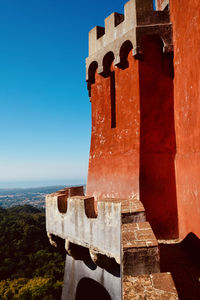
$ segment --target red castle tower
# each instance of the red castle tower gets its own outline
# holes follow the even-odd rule
[[[161,237],[178,237],[177,207],[174,163],[176,148],[174,121],[173,70],[173,63],[172,26],[169,19],[169,11],[153,11],[153,0],[143,1],[139,0],[126,2],[124,15],[114,13],[105,19],[105,28],[96,27],[89,32],[89,56],[86,61],[87,67],[87,78],[92,108],[92,133],[87,186],[87,194],[92,195],[97,199],[111,198],[130,199],[140,200],[146,208],[147,216],[151,223],[156,234]]]

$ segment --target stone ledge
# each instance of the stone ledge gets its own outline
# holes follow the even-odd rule
[[[147,222],[140,222],[142,223],[122,224],[122,238],[123,260],[123,274],[128,275],[135,276],[141,274],[145,274],[156,273],[160,271],[160,267],[159,264],[160,260],[159,255],[158,243],[149,223]]]
[[[121,203],[122,213],[131,212],[144,212],[145,210],[143,205],[139,200],[135,199],[127,199],[109,198],[104,198],[106,199],[101,199],[97,202],[106,202]]]
[[[120,247],[121,217],[121,207],[120,203],[104,202],[97,202],[97,210],[98,214],[95,213],[95,202],[93,197],[85,196],[73,196],[69,197],[61,191],[62,192],[46,196],[46,227],[48,234],[55,235],[70,242],[70,243],[85,247],[92,251],[95,251],[110,258],[115,258],[116,262],[120,264]],[[65,207],[65,211],[61,211],[59,208],[59,199],[61,204],[64,200]]]
[[[124,276],[123,281],[123,300],[178,300],[178,296],[177,291],[175,287],[174,282],[170,273],[155,273],[157,274],[144,275],[140,275],[135,277],[131,276]]]
[[[123,249],[135,248],[142,247],[158,247],[158,243],[149,223],[147,222],[140,222],[142,223],[137,223],[123,224],[122,227],[122,237]]]
[[[135,199],[121,199],[111,198],[107,198],[105,199],[97,201],[99,202],[103,202],[120,203],[121,205],[121,212],[122,224],[131,223],[145,222],[146,220],[145,210],[143,205],[139,200]]]

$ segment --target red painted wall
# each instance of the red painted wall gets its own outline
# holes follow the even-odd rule
[[[123,70],[116,67],[111,66],[111,70],[115,71],[116,114],[116,128],[111,128],[111,108],[110,85],[110,77],[106,78],[96,73],[95,78],[95,82],[91,87],[92,121],[92,132],[88,174],[87,191],[87,195],[94,195],[97,199],[109,197],[126,198],[135,198],[139,199],[139,131],[140,122],[139,103],[139,84],[138,61],[134,59],[131,52],[128,57],[129,67]]]
[[[143,51],[143,58],[140,62],[133,58],[131,50],[128,57],[129,67],[123,70],[112,66],[110,70],[115,71],[116,109],[116,128],[111,128],[111,108],[110,85],[110,77],[104,78],[96,72],[95,82],[91,87],[92,119],[92,133],[87,186],[87,195],[94,195],[96,199],[107,198],[136,198],[142,201],[146,209],[148,219],[158,237],[177,237],[178,232],[177,219],[176,191],[174,161],[176,149],[174,124],[173,101],[173,87],[172,68],[173,62],[171,57],[163,54],[163,44],[160,37],[148,36],[141,47]]]
[[[146,36],[142,44],[143,58],[140,62],[140,113],[141,117],[140,130],[140,199],[143,203],[145,207],[147,216],[156,235],[161,238],[172,238],[178,236],[177,209],[175,174],[174,162],[176,150],[174,119],[173,76],[173,64],[172,57],[163,53],[163,44],[161,39],[157,36]]]
[[[175,73],[174,86],[174,100],[176,140],[177,147],[176,162],[175,166],[176,172],[176,179],[179,225],[180,235],[183,239],[190,231],[200,237],[200,13],[199,0],[194,0],[190,1],[186,0],[170,0],[171,19],[173,24],[174,54],[174,69]]]
[[[110,78],[104,78],[96,72],[95,81],[91,88],[92,118],[92,133],[88,175],[87,194],[94,195],[97,199],[109,197],[126,198],[139,198],[144,204],[148,218],[157,236],[173,238],[178,237],[184,238],[188,233],[192,232],[200,238],[200,84],[200,17],[199,0],[188,1],[170,0],[171,19],[173,24],[174,54],[174,82],[172,78],[172,59],[170,55],[162,54],[162,44],[154,37],[146,38],[142,45],[144,57],[142,61],[135,60],[130,52],[128,57],[129,67],[123,70],[112,66],[110,70],[115,71],[116,111],[116,128],[111,128],[111,111]]]

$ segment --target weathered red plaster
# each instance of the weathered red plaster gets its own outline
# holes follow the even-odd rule
[[[115,71],[116,86],[116,128],[111,128],[111,109],[110,86],[110,77],[105,78],[96,72],[95,81],[91,88],[92,118],[92,134],[88,175],[87,194],[92,195],[99,199],[113,197],[126,199],[137,198],[143,202],[147,212],[147,217],[158,237],[177,237],[178,232],[177,221],[176,189],[175,180],[174,160],[176,148],[174,127],[172,61],[171,56],[162,53],[163,44],[160,38],[156,36],[148,36],[142,44],[143,58],[140,62],[134,58],[131,51],[128,56],[129,66],[123,70],[112,66],[110,70]]]
[[[87,195],[93,195],[98,199],[108,197],[131,198],[139,198],[139,130],[140,119],[139,106],[139,85],[138,62],[134,58],[131,51],[128,57],[129,67],[123,70],[116,67],[111,66],[111,70],[115,71],[116,112],[116,127],[111,129],[111,109],[110,86],[110,77],[106,78],[96,73],[95,78],[95,82],[91,88],[92,120],[92,131],[91,144],[88,175],[87,190]]]
[[[87,188],[87,195],[94,195],[96,199],[107,198],[136,198],[142,201],[146,209],[148,219],[158,237],[171,238],[179,237],[184,238],[190,231],[200,237],[200,182],[199,178],[200,172],[200,74],[199,70],[200,54],[200,17],[199,0],[188,1],[170,0],[171,19],[173,26],[174,56],[174,72],[175,76],[173,81],[173,66],[172,55],[162,52],[163,45],[157,37],[149,36],[144,40],[141,49],[143,53],[143,59],[136,60],[130,51],[128,58],[129,66],[123,70],[118,67],[111,66],[111,71],[115,73],[116,113],[116,126],[111,127],[111,115],[110,76],[106,78],[96,72],[95,83],[91,82],[92,124],[92,133]],[[161,5],[163,1],[159,0],[156,5]]]
[[[200,15],[199,0],[188,1],[170,0],[171,18],[173,25],[174,53],[174,69],[175,73],[174,86],[174,100],[175,122],[177,151],[175,164],[176,174],[177,200],[178,206],[178,212],[180,236],[184,238],[190,231],[200,237],[200,73],[199,69],[200,59]]]
[[[163,53],[163,44],[161,39],[157,36],[147,36],[142,44],[143,58],[140,62],[140,119],[141,117],[140,126],[140,199],[143,203],[146,209],[147,217],[151,224],[155,233],[161,237],[177,237],[178,233],[177,220],[176,188],[174,162],[176,148],[174,122],[173,103],[173,93],[172,60],[171,56]]]

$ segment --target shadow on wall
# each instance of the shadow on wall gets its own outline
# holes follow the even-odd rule
[[[89,278],[85,278],[81,279],[77,287],[76,295],[75,300],[98,300],[111,300],[111,298],[109,294],[103,286],[97,282]]]
[[[163,53],[163,42],[159,36],[153,35],[149,35],[144,37],[141,43],[142,58],[139,63],[140,81],[140,161],[140,199],[143,203],[145,207],[148,219],[157,237],[162,238],[176,238],[178,234],[177,201],[176,196],[175,168],[174,163],[176,148],[175,130],[174,121],[174,106],[173,83],[173,56],[169,53]]]
[[[197,236],[191,233],[180,243],[172,244],[160,244],[160,254],[161,272],[171,272],[179,295],[179,300],[199,300],[200,298],[200,240]]]

